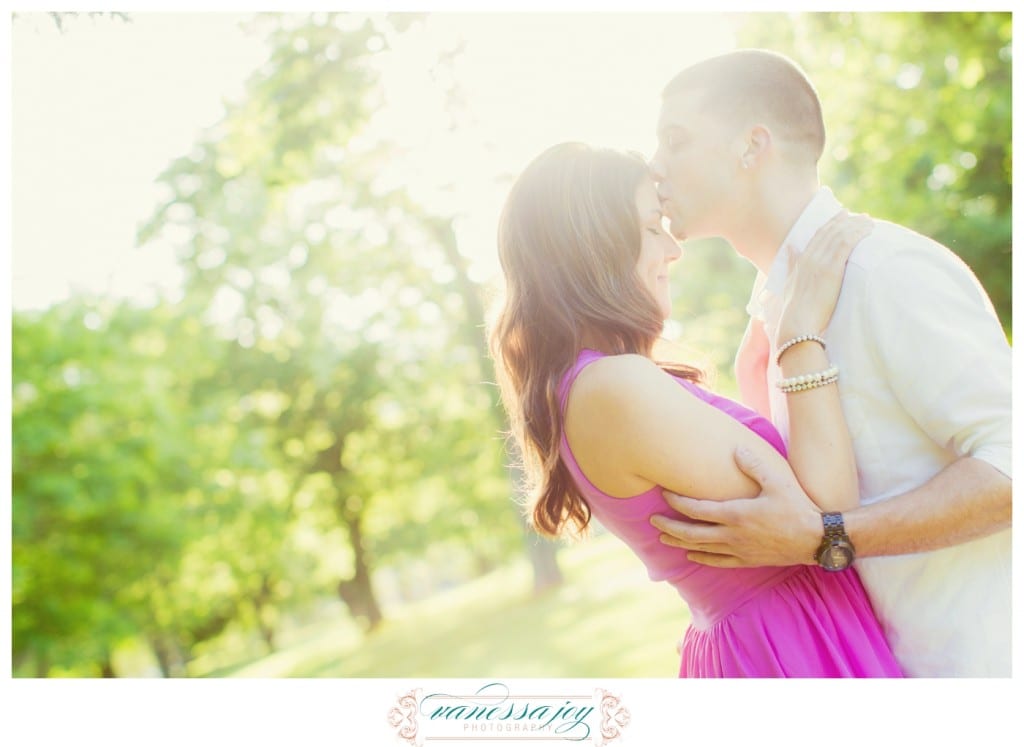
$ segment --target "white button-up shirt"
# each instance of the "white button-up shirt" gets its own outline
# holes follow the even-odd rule
[[[856,458],[862,505],[882,500],[918,487],[962,455],[976,457],[1011,476],[1011,351],[991,304],[973,273],[956,255],[938,243],[895,224],[875,220],[874,231],[855,248],[848,263],[839,301],[824,337],[831,362],[840,369],[839,391]],[[893,650],[908,676],[1010,676],[1011,540],[1009,528],[990,536],[930,553],[858,559],[855,563]],[[828,188],[820,188],[787,235],[767,276],[759,275],[747,311],[764,321],[771,346],[768,379],[772,419],[788,442],[789,430],[785,395],[778,390],[775,337],[780,319],[790,251],[803,252],[816,230],[843,208]]]

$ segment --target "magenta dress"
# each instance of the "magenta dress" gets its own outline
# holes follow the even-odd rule
[[[682,645],[680,677],[902,677],[901,671],[886,641],[855,569],[830,573],[814,566],[727,569],[704,566],[688,560],[683,550],[660,543],[658,530],[648,522],[654,513],[681,518],[663,499],[660,486],[626,499],[609,496],[591,484],[578,466],[564,433],[560,453],[595,517],[608,530],[627,543],[647,567],[650,579],[671,583],[688,605],[692,618]],[[772,423],[751,410],[678,377],[682,387],[756,432],[785,457],[786,447]],[[584,349],[562,380],[559,395],[563,413],[570,388],[581,370],[604,354]]]

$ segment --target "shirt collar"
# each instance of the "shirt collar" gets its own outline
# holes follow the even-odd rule
[[[789,251],[793,251],[799,254],[803,252],[814,235],[825,223],[844,208],[829,188],[824,186],[819,188],[802,212],[779,247],[761,291],[756,300],[762,305],[772,296],[782,296],[788,274]]]

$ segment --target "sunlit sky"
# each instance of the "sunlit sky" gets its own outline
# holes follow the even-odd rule
[[[155,287],[173,287],[179,277],[170,250],[136,248],[135,231],[157,203],[156,176],[175,158],[188,152],[200,132],[223,116],[223,101],[241,97],[245,80],[268,56],[261,38],[242,31],[239,14],[133,14],[130,24],[106,17],[73,19],[61,34],[47,15],[23,16],[12,21],[12,305],[17,309],[46,307],[76,291],[142,299],[151,298]],[[397,142],[402,150],[387,174],[433,212],[456,216],[460,246],[478,280],[487,280],[495,271],[494,236],[497,215],[511,177],[546,146],[572,139],[651,153],[659,91],[676,70],[694,60],[732,47],[732,30],[727,16],[689,14],[493,14],[439,13],[396,40],[393,48],[377,56],[388,102],[373,124],[374,131]],[[454,82],[460,94],[456,130],[450,130],[444,91]],[[436,68],[437,51],[452,49],[462,42],[462,52],[450,68]]]

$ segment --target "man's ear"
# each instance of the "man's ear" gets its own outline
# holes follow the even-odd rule
[[[772,143],[772,132],[763,125],[758,124],[753,126],[748,132],[745,142],[745,149],[741,157],[741,168],[748,169],[755,167],[770,148]]]

